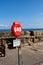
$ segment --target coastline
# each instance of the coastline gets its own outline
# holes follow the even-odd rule
[[[38,42],[43,41],[43,30],[41,31],[31,31],[33,32],[29,31],[22,31],[22,33],[20,37],[17,38],[21,38],[21,39],[25,41],[31,39],[29,38],[33,38],[30,40],[31,42],[34,37],[34,42],[36,42],[40,41]],[[2,37],[6,37],[11,38],[9,37],[14,38],[13,34],[11,33],[13,32],[0,32],[0,39]],[[30,35],[31,34],[33,35]],[[24,39],[25,39],[26,40],[24,40]]]

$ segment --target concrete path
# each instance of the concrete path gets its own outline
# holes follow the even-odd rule
[[[22,55],[23,61],[23,65],[43,65],[43,51],[36,51],[32,49],[28,46],[24,46],[22,49]],[[6,56],[4,57],[0,57],[0,65],[18,65],[18,49],[17,48],[15,49],[11,49],[13,50],[6,49]]]

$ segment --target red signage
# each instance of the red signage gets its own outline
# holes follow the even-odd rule
[[[22,32],[22,28],[19,22],[14,22],[11,28],[12,32],[15,37],[19,37],[20,36]]]

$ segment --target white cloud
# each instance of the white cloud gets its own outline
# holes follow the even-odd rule
[[[10,28],[9,25],[0,24],[0,29],[9,29]]]
[[[8,27],[8,25],[0,24],[0,27]]]

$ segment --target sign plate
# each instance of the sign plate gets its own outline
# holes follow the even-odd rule
[[[21,42],[20,39],[15,39],[17,40],[13,40],[13,47],[19,47]]]
[[[16,38],[20,36],[22,32],[22,28],[20,23],[18,22],[14,22],[12,25],[11,29],[13,34]]]

